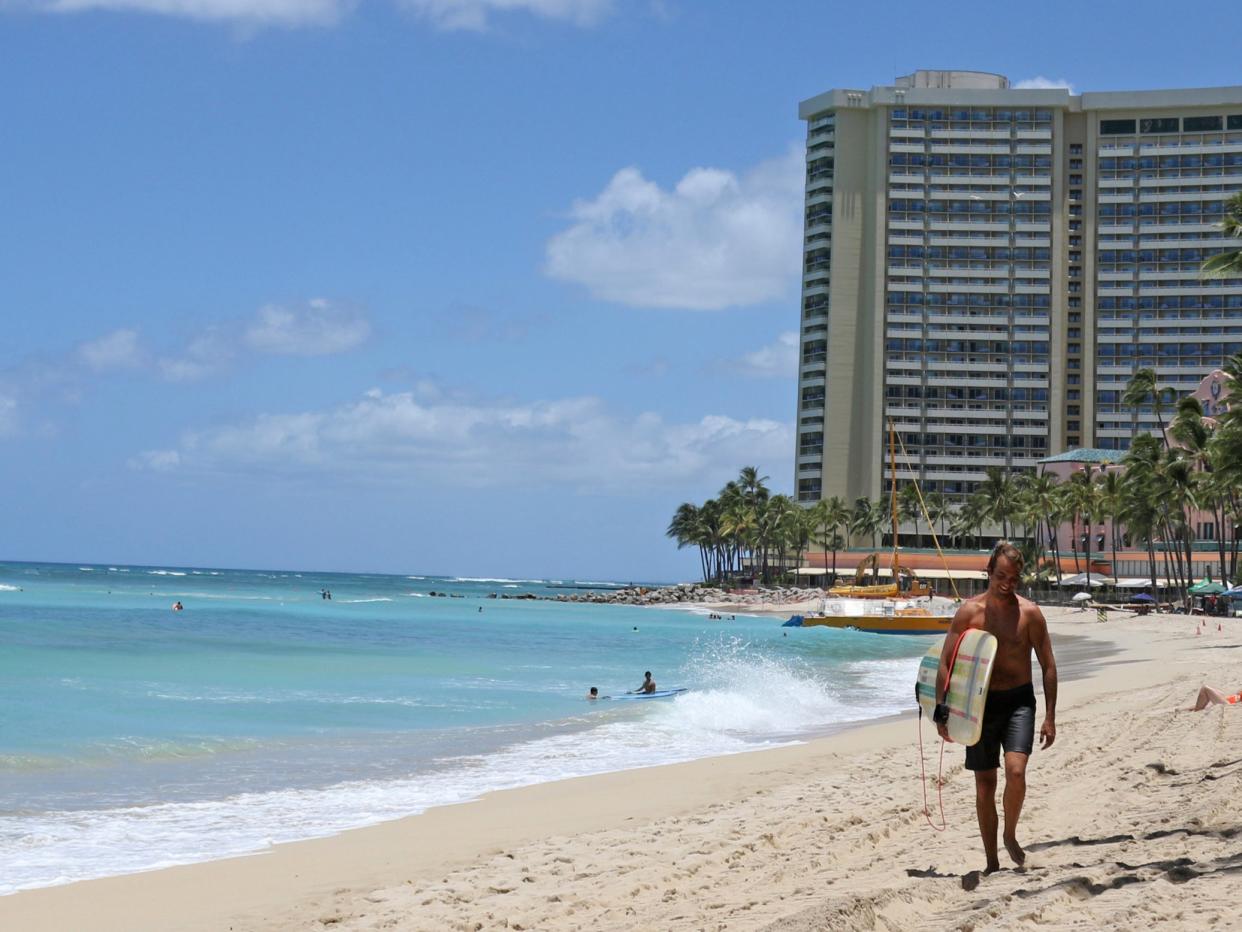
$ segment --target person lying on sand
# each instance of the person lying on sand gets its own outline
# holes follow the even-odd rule
[[[1205,685],[1199,691],[1195,705],[1188,711],[1199,711],[1210,705],[1236,704],[1242,700],[1242,687],[1237,694],[1227,695],[1221,691]]]

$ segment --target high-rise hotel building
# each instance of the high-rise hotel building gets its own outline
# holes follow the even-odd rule
[[[890,86],[829,91],[799,105],[808,130],[796,465],[797,498],[805,504],[831,495],[877,498],[885,486],[889,419],[899,434],[898,481],[917,477],[924,492],[939,491],[952,500],[969,494],[990,465],[1020,469],[1062,449],[1083,446],[1124,448],[1136,432],[1157,427],[1153,411],[1132,411],[1120,397],[1135,368],[1153,367],[1160,383],[1187,394],[1229,354],[1242,350],[1242,280],[1201,281],[1201,261],[1229,245],[1219,227],[1225,199],[1242,188],[1242,87],[1072,94],[1066,89],[1013,89],[1003,76],[976,72],[919,71]]]

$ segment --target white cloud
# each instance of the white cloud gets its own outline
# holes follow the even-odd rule
[[[1075,93],[1074,85],[1066,79],[1062,78],[1053,79],[1042,76],[1036,76],[1032,78],[1019,80],[1011,86],[1015,89],[1067,89],[1071,95]]]
[[[29,0],[29,7],[58,14],[98,10],[120,12],[135,12],[178,17],[207,22],[225,22],[252,27],[275,26],[282,27],[329,26],[338,22],[357,5],[357,0]],[[441,29],[482,31],[488,29],[494,16],[512,13],[524,13],[549,20],[565,21],[580,26],[594,25],[612,12],[613,0],[397,0],[397,4]]]
[[[233,22],[255,26],[271,25],[280,26],[331,25],[354,5],[351,0],[50,0],[35,5],[52,12],[68,13],[95,10],[140,12],[183,17],[203,21]]]
[[[373,388],[358,400],[321,411],[262,415],[248,422],[186,433],[175,449],[148,451],[133,459],[134,468],[229,474],[259,473],[280,478],[318,474],[365,483],[425,480],[470,487],[516,487],[560,484],[593,491],[633,491],[698,479],[717,479],[743,461],[782,462],[789,458],[793,441],[791,425],[764,419],[740,420],[716,414],[683,424],[668,423],[652,412],[627,417],[612,412],[596,397],[580,397],[522,403],[461,400],[426,391],[385,394]]]
[[[209,325],[188,337],[182,346],[145,347],[142,335],[136,328],[120,328],[50,356],[30,356],[0,371],[0,436],[14,435],[44,405],[79,405],[93,383],[120,372],[131,372],[172,382],[191,382],[221,373],[240,358],[258,354],[316,356],[342,353],[354,349],[370,337],[371,325],[363,311],[323,299],[312,299],[301,306],[264,306],[252,318]]]
[[[524,12],[547,19],[567,21],[582,26],[593,25],[608,14],[612,7],[612,0],[399,0],[403,5],[442,29],[483,31],[488,28],[492,15],[513,12]]]
[[[79,344],[75,352],[78,359],[89,369],[96,372],[103,372],[137,368],[143,365],[145,356],[140,346],[138,331],[131,329],[120,329],[93,340]]]
[[[129,461],[129,465],[133,468],[155,471],[166,471],[176,468],[181,462],[180,454],[174,450],[160,450],[143,452]]]
[[[570,213],[574,223],[549,241],[546,250],[546,273],[556,279],[584,284],[596,298],[633,306],[710,310],[757,303],[790,293],[797,281],[801,254],[804,153],[796,146],[784,156],[764,163],[742,176],[716,168],[692,168],[670,192],[644,177],[636,167],[621,169],[595,199],[575,203]]]
[[[737,361],[730,363],[730,368],[742,374],[760,378],[793,378],[797,373],[797,367],[799,344],[799,337],[797,331],[789,331],[780,334],[774,342],[744,355]]]
[[[227,366],[236,357],[236,350],[228,336],[217,327],[212,326],[192,337],[178,355],[168,355],[159,359],[157,364],[160,375],[168,381],[177,382],[195,381],[211,376]]]
[[[246,327],[243,337],[244,344],[254,351],[276,355],[314,356],[336,354],[350,350],[363,343],[370,336],[370,324],[362,314],[355,309],[337,305],[324,299],[313,299],[300,307],[269,305],[259,310],[254,321]]]

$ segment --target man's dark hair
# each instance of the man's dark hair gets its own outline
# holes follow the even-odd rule
[[[1024,568],[1024,559],[1019,549],[1010,541],[1002,540],[995,545],[987,564],[987,572],[989,577],[994,570],[996,563],[1001,556],[1006,557],[1021,572]]]
[[[646,671],[644,675],[646,678],[650,678],[652,675],[651,671]]]

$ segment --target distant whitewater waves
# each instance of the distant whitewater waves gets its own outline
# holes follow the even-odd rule
[[[416,762],[411,772],[364,779],[343,779],[324,786],[288,787],[169,802],[76,810],[12,811],[0,814],[0,893],[260,851],[274,844],[315,837],[420,813],[431,807],[468,801],[489,792],[574,777],[691,760],[789,744],[852,723],[910,708],[901,698],[913,677],[918,657],[859,659],[824,668],[813,661],[757,647],[744,637],[702,638],[678,672],[664,676],[661,686],[690,685],[691,692],[671,700],[619,704],[574,700],[572,716],[516,728],[487,729],[455,736],[450,745],[458,750]],[[182,759],[200,754],[262,752],[262,747],[162,748],[155,756]],[[134,756],[152,756],[151,748],[128,749]]]

